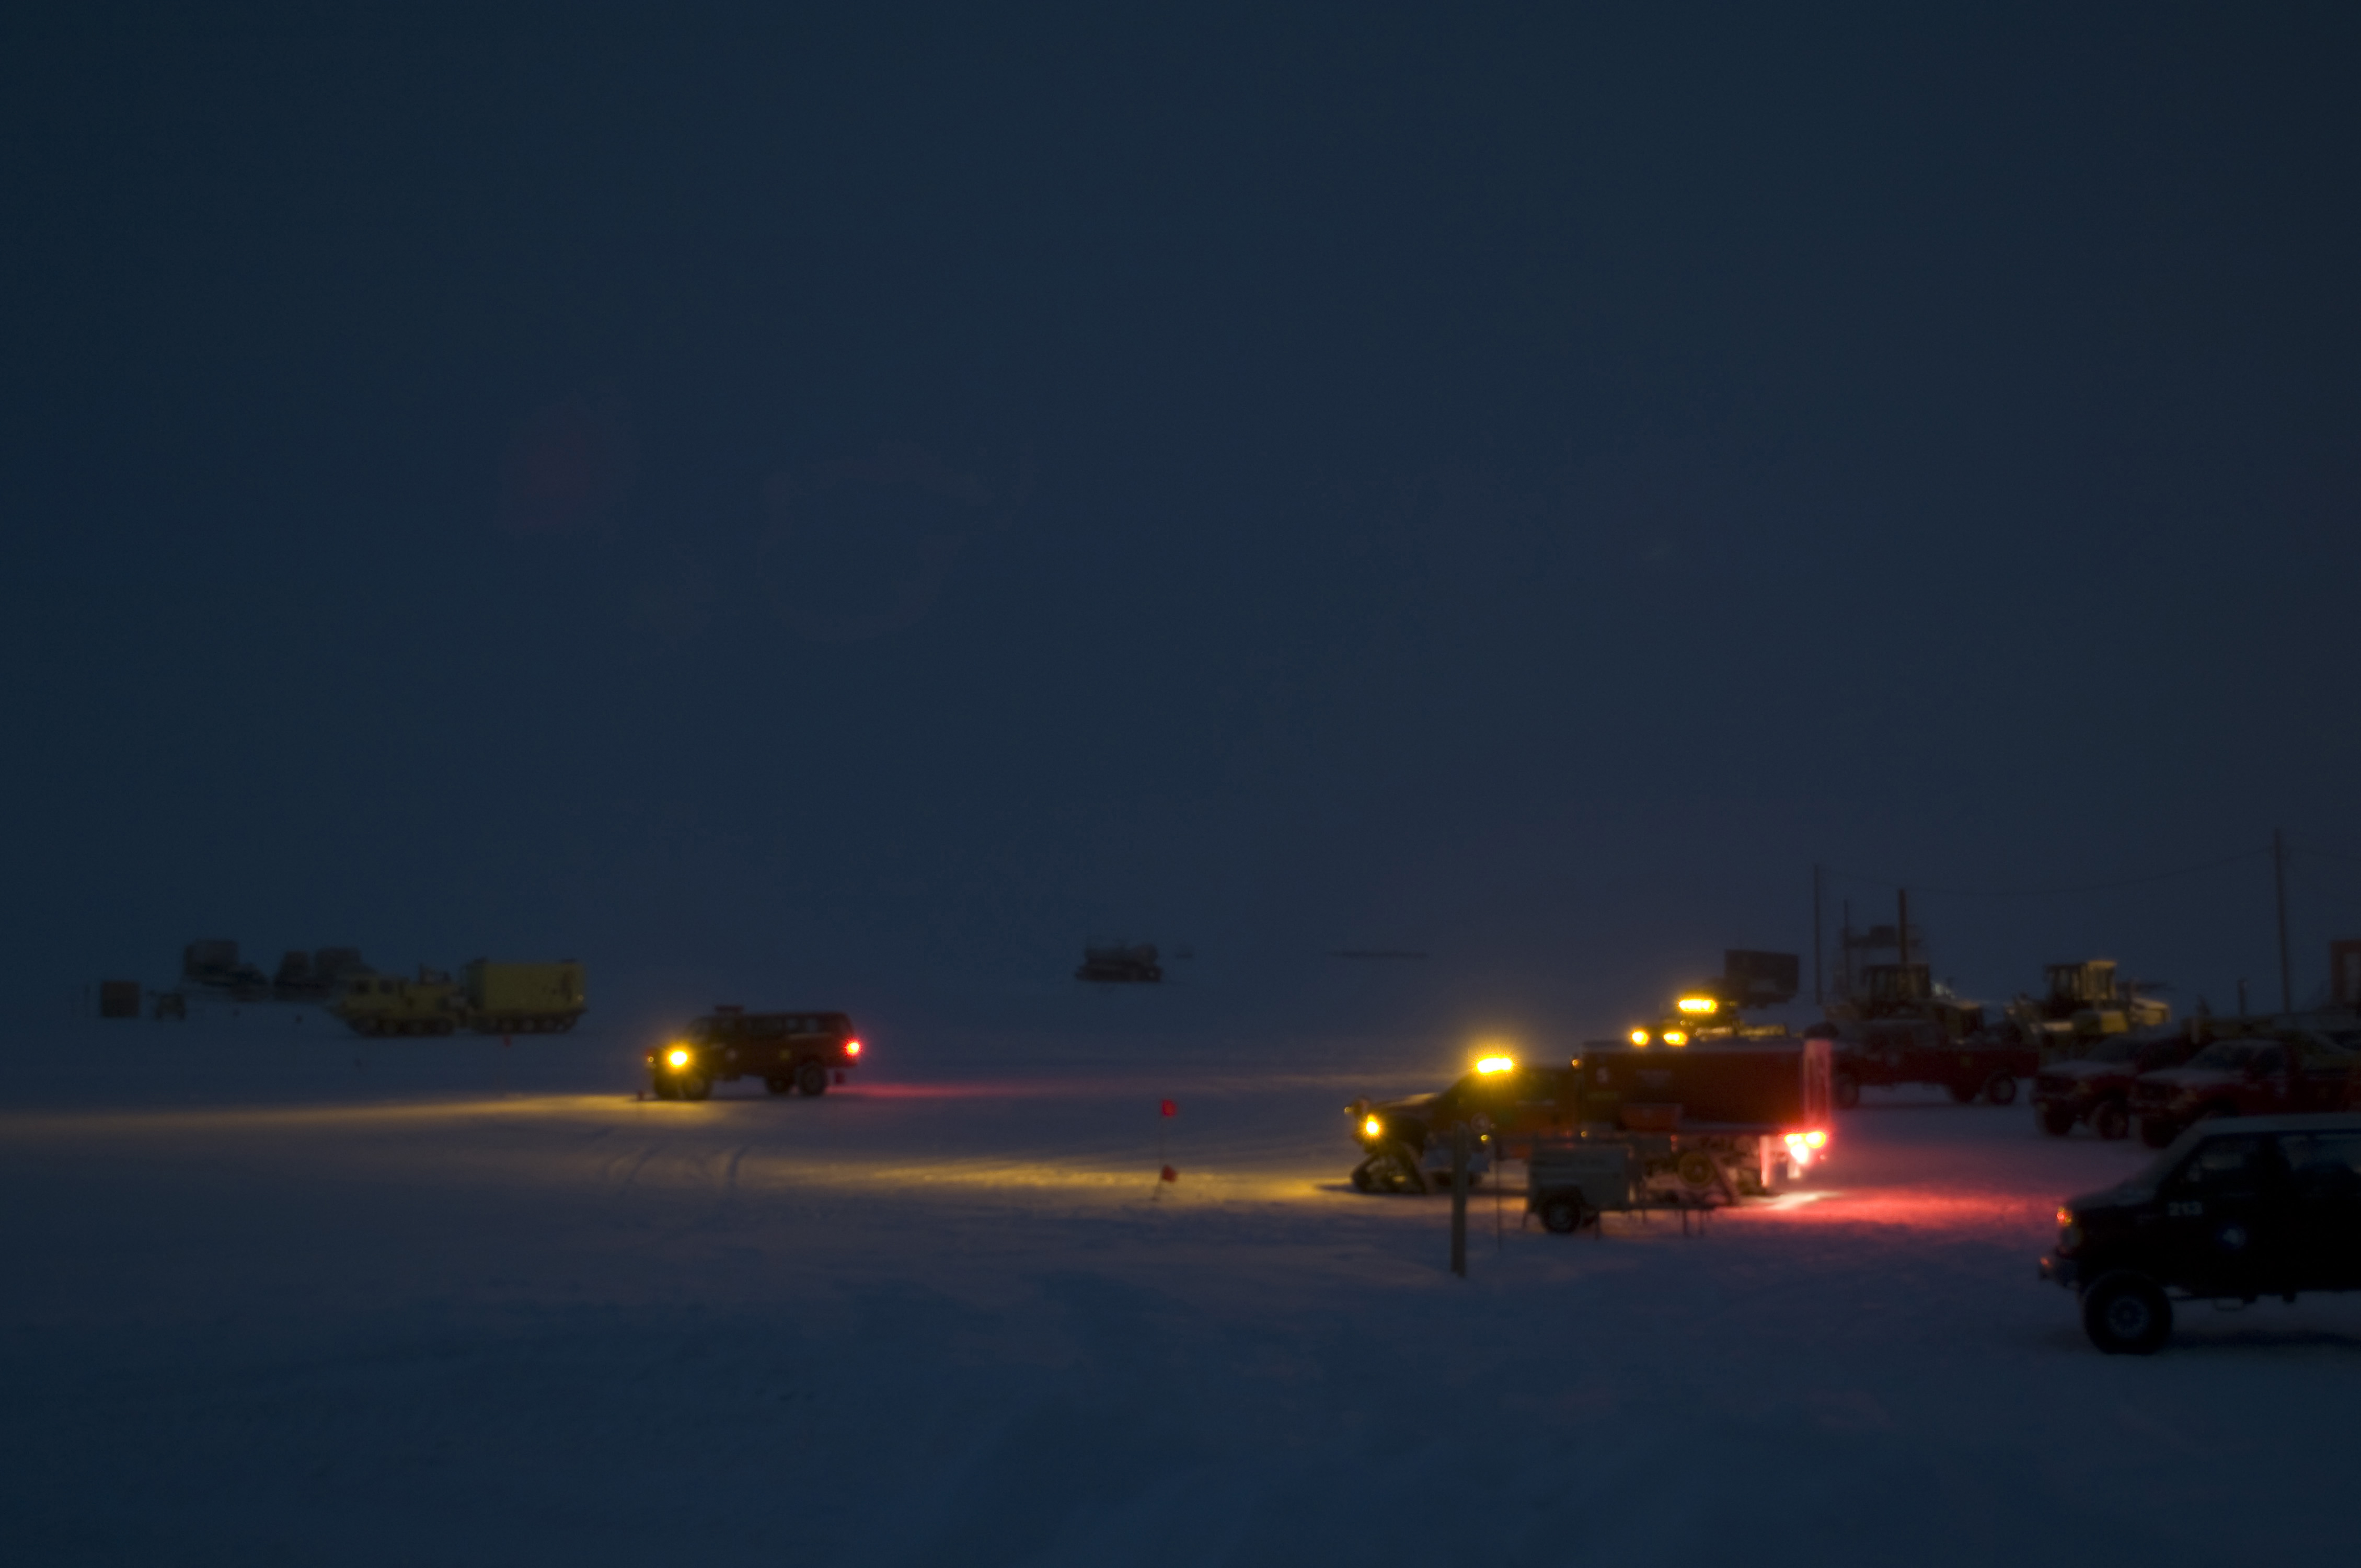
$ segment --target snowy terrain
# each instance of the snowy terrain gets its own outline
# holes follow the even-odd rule
[[[1839,1123],[1834,1160],[1801,1197],[1721,1218],[1704,1237],[1612,1220],[1605,1239],[1551,1237],[1481,1196],[1468,1280],[1446,1273],[1447,1201],[1353,1195],[1343,1102],[1439,1084],[1458,1064],[1449,1051],[1390,1042],[994,1036],[878,1042],[857,1083],[813,1102],[731,1084],[704,1105],[635,1101],[637,1040],[591,1032],[556,1039],[368,1043],[313,1030],[88,1024],[17,1031],[0,1110],[0,1184],[8,1210],[0,1496],[10,1561],[27,1563],[1313,1563],[1354,1561],[1658,1563],[1728,1556],[1803,1563],[2327,1563],[2349,1550],[2361,1370],[2361,1298],[2184,1311],[2175,1345],[2155,1360],[2103,1358],[2082,1340],[2070,1297],[2034,1281],[2059,1197],[2107,1184],[2145,1157],[2137,1146],[2039,1138],[2027,1113],[1875,1092]],[[1159,1100],[1169,1096],[1178,1185],[1159,1190]]]

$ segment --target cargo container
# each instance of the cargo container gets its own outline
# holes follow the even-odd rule
[[[550,963],[502,963],[478,959],[468,963],[463,970],[463,992],[468,1027],[481,1034],[562,1032],[573,1028],[587,1008],[583,965],[571,960]]]

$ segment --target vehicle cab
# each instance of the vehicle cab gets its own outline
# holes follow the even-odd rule
[[[2345,1109],[2361,1057],[2323,1037],[2301,1036],[2293,1038],[2251,1037],[2216,1040],[2178,1067],[2145,1073],[2133,1084],[2130,1108],[2138,1120],[2142,1139],[2151,1147],[2165,1147],[2190,1124],[2207,1117],[2263,1115]]]
[[[2051,1136],[2067,1136],[2077,1124],[2085,1123],[2103,1139],[2120,1139],[2129,1135],[2132,1126],[2131,1092],[2138,1075],[2180,1066],[2198,1048],[2185,1030],[2167,1033],[2122,1033],[2104,1037],[2081,1058],[2053,1061],[2038,1069],[2032,1096],[2037,1124]]]
[[[1486,1058],[1475,1069],[1439,1092],[1378,1102],[1357,1099],[1345,1108],[1365,1157],[1351,1174],[1357,1190],[1428,1190],[1438,1170],[1448,1179],[1451,1128],[1465,1123],[1476,1139],[1474,1169],[1487,1168],[1494,1158],[1521,1158],[1537,1137],[1565,1136],[1577,1128],[1577,1087],[1574,1067],[1524,1066],[1507,1057]]]
[[[773,1095],[795,1092],[817,1098],[861,1061],[864,1047],[843,1013],[747,1013],[742,1007],[724,1005],[692,1021],[684,1031],[644,1056],[655,1098],[702,1101],[709,1096],[713,1083],[757,1076]]]
[[[2079,1291],[2086,1333],[2108,1354],[2151,1354],[2170,1337],[2173,1298],[2253,1300],[2270,1294],[2291,1300],[2301,1292],[2361,1289],[2361,1114],[2318,1114],[2206,1120],[2186,1130],[2141,1173],[2115,1188],[2070,1200],[2059,1210],[2059,1235],[2055,1250],[2041,1261],[2042,1278]]]

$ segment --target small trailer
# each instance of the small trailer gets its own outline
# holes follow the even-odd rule
[[[1742,1192],[1725,1165],[1714,1160],[1702,1185],[1684,1179],[1669,1137],[1607,1132],[1594,1137],[1536,1143],[1528,1156],[1526,1212],[1540,1216],[1545,1230],[1569,1234],[1587,1226],[1598,1235],[1603,1214],[1671,1211],[1679,1213],[1685,1235],[1716,1208],[1738,1204]],[[1669,1167],[1674,1179],[1662,1179]]]

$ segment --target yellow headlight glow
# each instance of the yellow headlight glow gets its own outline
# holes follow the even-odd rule
[[[1675,1029],[1665,1031],[1662,1036],[1666,1044],[1677,1047],[1687,1044],[1688,1036],[1685,1031]]]
[[[1682,996],[1677,1003],[1677,1009],[1685,1014],[1698,1015],[1711,1014],[1718,1010],[1719,1003],[1715,998],[1698,995]]]
[[[1516,1065],[1512,1058],[1505,1056],[1494,1056],[1480,1059],[1477,1065],[1477,1070],[1482,1074],[1491,1074],[1513,1070]]]
[[[1650,1036],[1646,1028],[1635,1028],[1630,1031],[1629,1038],[1634,1047],[1643,1047],[1649,1043]]]
[[[675,1047],[667,1052],[666,1059],[670,1065],[675,1068],[686,1067],[691,1059],[691,1053],[685,1048]]]
[[[1365,1135],[1373,1139],[1381,1136],[1383,1132],[1383,1124],[1380,1119],[1375,1116],[1370,1116],[1364,1121],[1362,1127]]]

